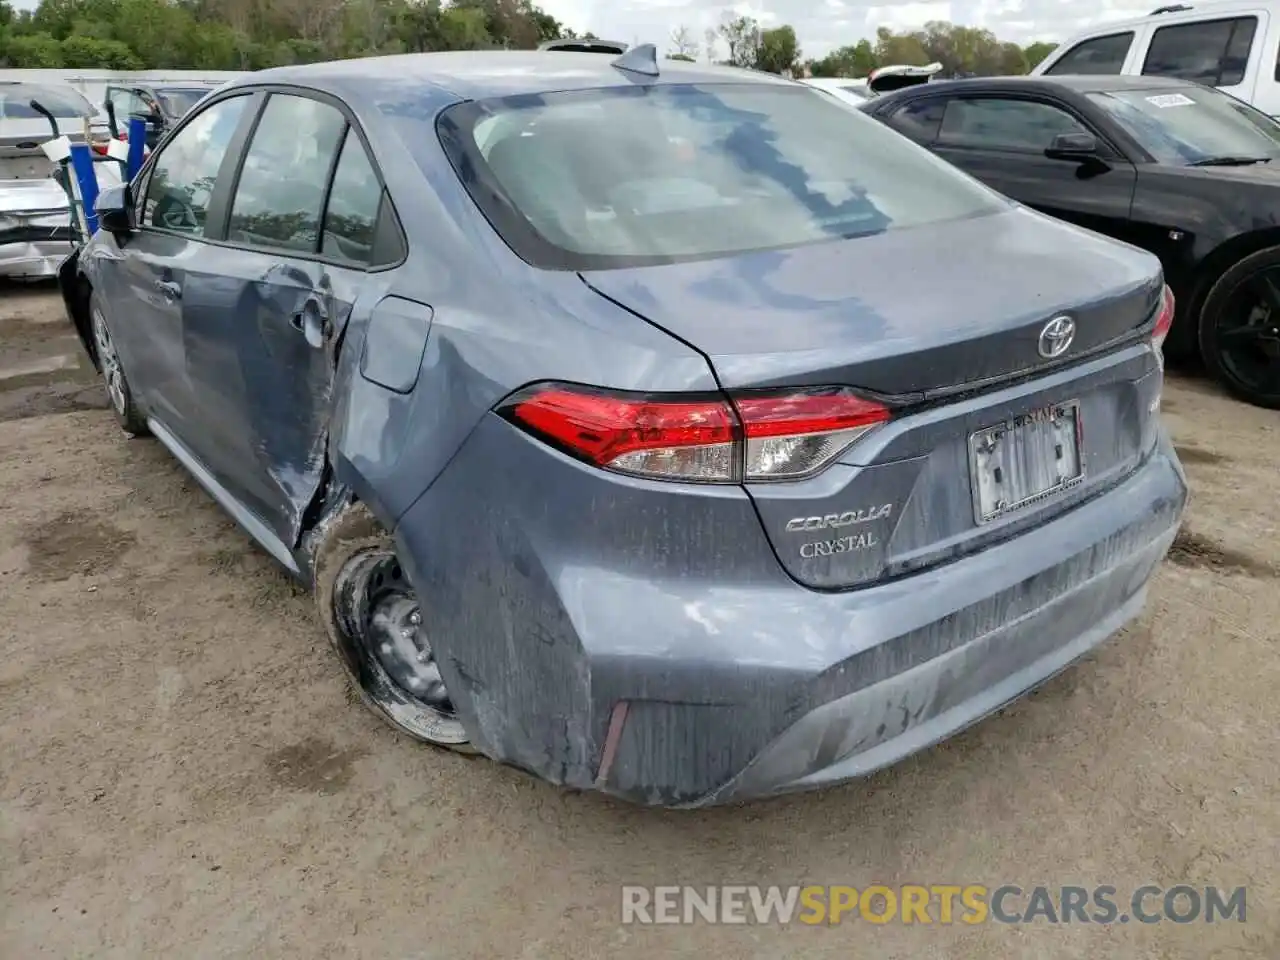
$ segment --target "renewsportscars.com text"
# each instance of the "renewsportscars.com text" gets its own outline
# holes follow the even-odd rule
[[[876,924],[1072,924],[1126,924],[1246,922],[1246,888],[1144,885],[1122,893],[1113,886],[1047,886],[934,884],[862,887],[832,885],[756,886],[623,886],[621,920],[625,924],[787,924],[830,925],[855,921]]]

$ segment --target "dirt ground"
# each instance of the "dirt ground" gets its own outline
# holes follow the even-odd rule
[[[153,441],[130,441],[116,430],[51,291],[0,287],[0,957],[202,958],[206,957],[403,958],[852,958],[1274,958],[1280,956],[1280,556],[1276,491],[1280,416],[1233,402],[1193,377],[1171,379],[1165,409],[1194,486],[1186,527],[1157,579],[1144,620],[1033,695],[940,747],[853,786],[740,808],[694,813],[651,812],[555,789],[508,769],[411,745],[350,701],[302,591],[295,589]],[[1113,884],[1124,893],[1146,883],[1248,886],[1245,924],[888,926],[622,926],[621,884],[868,883]]]

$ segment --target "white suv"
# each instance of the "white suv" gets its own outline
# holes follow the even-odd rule
[[[1216,87],[1280,119],[1280,0],[1221,0],[1212,3],[1176,4],[1160,7],[1143,17],[1104,23],[1063,43],[1031,72],[1035,75],[1123,74],[1174,77]]]

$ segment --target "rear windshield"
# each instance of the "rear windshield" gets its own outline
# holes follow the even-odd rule
[[[467,189],[495,228],[521,257],[534,265],[558,269],[597,269],[677,262],[865,236],[1005,210],[1005,200],[878,122],[798,86],[740,83],[720,85],[654,85],[517,97],[460,104],[445,111],[439,120],[440,139]]]
[[[14,84],[0,84],[0,119],[40,119],[42,115],[30,107],[30,101],[36,100],[58,118],[93,117],[97,113],[87,99],[70,87],[41,84],[18,83]]]

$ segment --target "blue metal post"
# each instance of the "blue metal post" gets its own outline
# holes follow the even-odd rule
[[[98,194],[98,184],[90,146],[86,144],[71,144],[71,164],[79,189],[79,196],[83,208],[84,220],[91,235],[97,231],[98,225],[95,207]]]
[[[129,121],[128,130],[129,149],[126,167],[126,179],[132,181],[140,169],[143,163],[147,128],[147,121],[140,118],[134,118]]]

